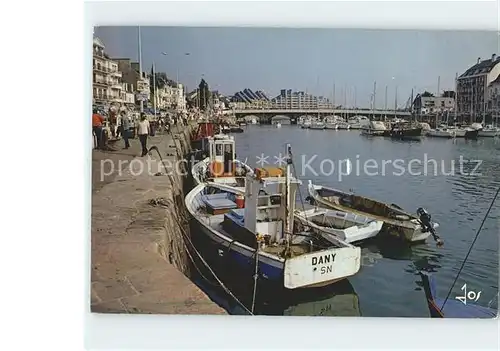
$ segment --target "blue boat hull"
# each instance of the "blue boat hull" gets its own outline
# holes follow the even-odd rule
[[[430,314],[432,318],[495,318],[499,314],[497,310],[491,308],[485,307],[470,303],[463,304],[463,302],[456,300],[452,297],[445,301],[445,299],[436,298],[436,292],[435,283],[431,275],[425,272],[419,272],[425,293]]]

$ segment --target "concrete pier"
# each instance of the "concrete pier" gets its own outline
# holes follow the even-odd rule
[[[183,236],[188,231],[183,199],[184,195],[182,190],[183,178],[173,168],[171,176],[166,175],[169,171],[164,165],[175,165],[175,161],[189,150],[188,128],[173,128],[173,135],[160,135],[149,137],[148,147],[157,145],[164,163],[154,150],[150,156],[140,157],[140,144],[138,139],[131,140],[131,149],[121,150],[124,141],[118,141],[115,146],[118,151],[111,152],[93,151],[91,235],[91,311],[109,313],[198,314],[226,314],[226,311],[210,300],[189,278],[189,259],[185,252]]]

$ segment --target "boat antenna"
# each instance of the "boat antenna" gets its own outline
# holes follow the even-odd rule
[[[490,205],[481,223],[481,224],[469,249],[456,276],[444,301],[442,307],[441,305],[441,310],[442,310],[448,299],[456,282],[457,281],[460,274],[463,269],[466,262],[470,254],[475,243],[478,238],[481,231],[485,222],[488,217],[491,210],[500,192],[500,187],[499,187],[496,192]]]

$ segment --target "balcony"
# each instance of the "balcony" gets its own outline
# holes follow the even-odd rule
[[[106,101],[110,100],[111,98],[111,96],[110,95],[102,94],[94,94],[93,97],[95,100]]]
[[[100,65],[95,65],[97,66],[93,66],[93,70],[106,73],[109,73],[110,71],[107,67]]]
[[[121,78],[122,76],[122,72],[117,70],[110,70],[110,72],[112,76]]]
[[[94,79],[93,82],[93,84],[98,85],[105,86],[109,86],[109,82],[108,84],[107,80],[103,79]]]
[[[114,83],[110,83],[112,89],[121,90],[123,89],[123,87],[120,83],[112,82]]]

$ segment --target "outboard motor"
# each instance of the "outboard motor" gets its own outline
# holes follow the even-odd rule
[[[306,202],[309,202],[310,205],[314,206],[316,205],[316,201],[311,196],[307,196],[305,199]]]
[[[444,245],[442,241],[436,233],[431,220],[431,215],[423,208],[418,208],[417,210],[417,214],[419,217],[420,223],[422,227],[423,232],[430,232],[432,235],[438,246]]]

